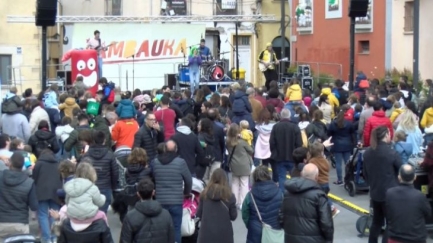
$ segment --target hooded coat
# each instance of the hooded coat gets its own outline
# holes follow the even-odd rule
[[[94,242],[103,243],[114,243],[111,233],[110,229],[104,219],[99,219],[91,223],[88,227],[81,231],[75,231],[69,219],[66,219],[62,225],[60,235],[57,240],[57,243],[67,243],[71,242],[90,243],[96,243]]]
[[[402,163],[404,164],[408,163],[409,158],[413,153],[413,148],[411,143],[403,142],[398,142],[394,144],[394,148],[400,156],[401,158]]]
[[[32,146],[32,150],[36,157],[39,157],[43,149],[50,149],[53,153],[57,153],[60,149],[58,142],[56,138],[56,135],[49,131],[45,130],[37,130],[29,139],[28,145]]]
[[[286,95],[286,99],[288,99],[290,101],[302,101],[302,89],[299,84],[292,84],[287,90]]]
[[[285,232],[285,243],[332,243],[333,239],[334,229],[331,209],[328,203],[328,199],[325,192],[323,191],[318,183],[312,180],[300,177],[289,180],[285,183],[286,192],[280,211],[280,219]]]
[[[248,95],[245,92],[237,90],[234,95],[234,100],[232,106],[233,117],[232,118],[232,122],[235,123],[239,124],[241,120],[245,120],[249,122],[250,130],[254,131],[255,124],[252,117],[252,107],[249,101]]]
[[[32,173],[36,189],[36,194],[39,201],[48,200],[53,200],[58,202],[57,190],[63,187],[63,185],[60,173],[58,169],[59,164],[55,157],[55,154],[50,152],[44,152],[39,156]]]
[[[429,108],[424,111],[420,124],[420,126],[423,128],[427,128],[433,125],[433,108]]]
[[[234,243],[234,234],[232,225],[231,221],[234,221],[237,217],[236,199],[233,193],[228,201],[224,201],[218,193],[213,193],[210,191],[208,191],[206,199],[202,197],[200,199],[199,207],[197,211],[197,217],[201,219],[201,225],[199,233],[197,242],[200,243]]]
[[[135,107],[133,103],[130,99],[122,99],[116,109],[116,114],[122,119],[131,118],[135,118],[137,114]]]
[[[123,222],[120,237],[120,242],[160,243],[172,243],[175,241],[174,236],[174,228],[170,213],[165,209],[163,209],[159,202],[152,200],[145,200],[136,203],[134,209],[128,212]]]
[[[119,173],[119,168],[115,158],[112,152],[106,146],[102,145],[90,145],[90,146],[87,152],[82,158],[88,157],[93,160],[93,165],[96,171],[98,180],[94,183],[100,190],[105,189],[116,189],[118,185]]]
[[[2,113],[10,114],[14,114],[19,113],[22,109],[23,106],[21,100],[16,94],[8,92],[2,103]]]
[[[379,111],[374,111],[371,117],[367,119],[366,123],[364,127],[363,134],[364,147],[366,147],[370,146],[370,144],[371,132],[377,127],[381,126],[385,126],[389,129],[391,138],[393,137],[394,131],[392,123],[391,123],[390,119],[385,116],[385,112],[381,110],[377,110]]]
[[[271,132],[273,127],[276,123],[272,122],[267,124],[256,125],[256,130],[258,131],[258,135],[255,146],[254,157],[258,159],[269,159],[271,156],[270,144],[269,141]]]
[[[59,105],[59,109],[64,111],[65,116],[70,117],[72,120],[73,116],[73,109],[76,108],[80,108],[80,107],[76,102],[75,98],[69,97],[67,98],[66,98],[65,102]]]
[[[90,180],[83,178],[75,178],[64,184],[64,189],[66,193],[66,197],[67,213],[68,217],[79,220],[83,220],[94,217],[99,210],[99,207],[103,206],[106,200],[105,196],[100,194],[99,189]]]

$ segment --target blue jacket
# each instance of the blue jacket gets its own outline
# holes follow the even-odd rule
[[[396,131],[400,131],[400,130],[404,131],[407,135],[406,142],[407,143],[411,144],[412,148],[412,154],[416,155],[422,152],[420,148],[423,144],[423,135],[419,127],[417,126],[416,125],[415,130],[407,131],[404,129],[399,125],[396,130]]]
[[[353,151],[356,131],[354,128],[352,123],[346,120],[344,122],[344,126],[343,128],[339,128],[337,123],[335,119],[329,126],[328,131],[328,136],[332,136],[332,141],[334,144],[331,150],[333,152],[341,153],[344,152],[349,152]]]
[[[199,50],[198,48],[201,57],[206,57],[212,54],[211,53],[211,52],[209,48],[205,46],[203,47],[199,47]]]
[[[57,100],[57,94],[53,91],[49,91],[44,94],[44,96],[43,100],[45,108],[58,108],[59,104]]]
[[[358,74],[356,77],[355,83],[354,85],[354,89],[355,93],[357,91],[362,91],[364,90],[359,87],[361,80],[365,80],[368,78],[363,74]]]
[[[54,135],[55,134],[55,130],[57,126],[57,125],[61,123],[61,116],[59,110],[55,108],[45,108],[45,110],[49,116],[50,122],[51,131]]]
[[[188,65],[190,69],[190,71],[198,71],[200,67],[201,63],[202,65],[202,60],[200,56],[194,57],[196,56],[189,56],[189,60]]]
[[[116,109],[116,112],[120,119],[121,118],[134,118],[136,115],[136,111],[135,107],[130,99],[122,99]]]
[[[412,143],[402,142],[398,142],[394,144],[394,148],[398,153],[400,156],[403,164],[409,163],[408,162],[409,158],[413,153]]]
[[[245,92],[241,91],[237,91],[234,95],[234,100],[232,104],[232,111],[233,113],[232,122],[239,124],[241,122],[240,121],[244,120],[248,121],[250,126],[250,130],[254,131],[255,129],[255,124],[251,115],[252,109],[251,105],[249,101],[248,96]]]
[[[265,181],[263,182],[256,182],[253,186],[251,190],[247,195],[242,206],[242,217],[245,224],[248,230],[247,237],[247,243],[261,243],[262,231],[262,224],[259,219],[258,214],[250,195],[252,193],[258,209],[262,218],[263,222],[269,225],[274,229],[281,229],[281,227],[278,218],[279,211],[283,200],[283,194],[276,184],[272,181]]]

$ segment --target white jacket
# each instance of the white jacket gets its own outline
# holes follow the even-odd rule
[[[58,140],[59,138],[63,144],[69,137],[70,135],[70,133],[75,129],[72,127],[68,124],[69,125],[61,126],[57,126],[55,132]]]
[[[48,123],[51,132],[51,126],[49,116],[47,112],[42,108],[40,106],[36,106],[38,107],[35,107],[30,115],[29,123],[30,129],[31,134],[33,135],[38,129],[39,124],[42,120],[46,120]]]

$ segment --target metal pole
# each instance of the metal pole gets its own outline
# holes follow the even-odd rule
[[[349,90],[353,91],[354,85],[354,80],[355,66],[354,68],[355,62],[355,21],[355,17],[351,17],[350,24],[350,62],[349,81]]]
[[[281,59],[285,57],[285,35],[286,31],[285,24],[285,0],[281,0],[281,23],[280,23],[281,25],[280,30],[281,28],[280,34],[281,32]],[[280,65],[279,80],[284,76],[285,70],[285,66],[283,61]]]
[[[41,83],[42,81],[41,87],[42,91],[45,91],[47,88],[47,58],[48,60],[47,53],[47,26],[42,26],[42,37],[41,64]]]
[[[413,21],[413,86],[418,92],[419,72],[419,36],[420,6],[420,0],[414,0],[414,5],[413,14],[414,12]]]
[[[236,25],[235,28],[235,37],[236,35],[235,41],[236,39],[235,47],[236,63],[236,80],[239,80],[239,59],[238,50],[239,45],[238,32],[238,28],[239,22],[236,22],[235,25]]]

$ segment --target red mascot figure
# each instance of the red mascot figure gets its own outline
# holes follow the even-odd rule
[[[71,78],[73,83],[79,75],[83,77],[83,83],[90,89],[88,89],[94,97],[98,89],[98,67],[97,63],[98,59],[96,50],[87,49],[87,50],[76,49],[66,52],[62,59],[62,63],[70,59],[71,59]]]

